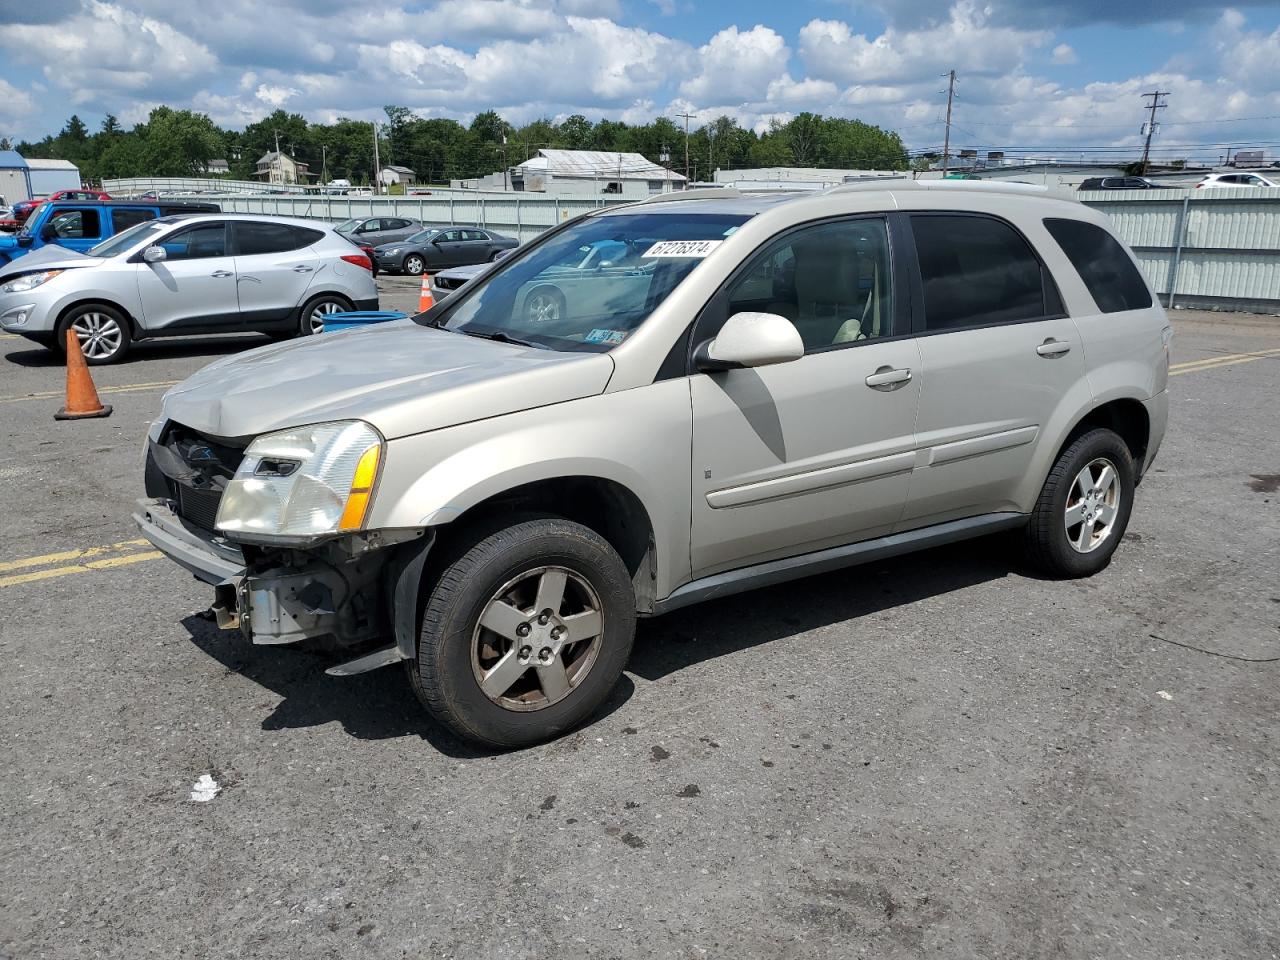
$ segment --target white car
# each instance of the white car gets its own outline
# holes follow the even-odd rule
[[[1273,188],[1280,185],[1262,176],[1251,173],[1217,173],[1208,175],[1195,185],[1196,189],[1211,188]]]
[[[370,257],[329,225],[309,220],[243,215],[191,214],[165,217],[139,224],[82,253],[51,244],[0,268],[0,328],[53,349],[65,349],[67,331],[74,328],[90,365],[120,361],[134,340],[157,337],[232,332],[261,332],[283,337],[321,333],[325,315],[341,311],[378,309],[378,298]]]

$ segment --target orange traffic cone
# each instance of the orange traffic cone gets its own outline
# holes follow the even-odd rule
[[[66,405],[55,415],[55,419],[60,420],[108,417],[113,408],[102,404],[90,375],[77,334],[73,329],[68,329],[66,346],[67,360]]]
[[[425,272],[422,277],[420,292],[420,299],[418,308],[419,313],[423,313],[431,309],[434,305],[433,298],[430,287],[430,278]]]

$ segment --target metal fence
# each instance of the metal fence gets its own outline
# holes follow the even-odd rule
[[[1167,305],[1275,313],[1280,311],[1280,192],[1253,188],[1232,189],[1136,191],[1093,191],[1077,194],[1079,200],[1108,214],[1117,233],[1133,250],[1146,275]]]
[[[1167,304],[1189,307],[1280,313],[1280,191],[1243,188],[1199,190],[1096,191],[1076,193],[1077,199],[1108,214],[1121,238],[1131,246],[1149,280]],[[260,184],[247,184],[258,193],[199,194],[197,199],[217,201],[225,211],[314,218],[336,222],[354,217],[405,216],[430,224],[472,225],[489,228],[525,241],[556,224],[593,208],[627,201],[612,197],[558,197],[545,194],[432,189],[432,195],[372,197],[262,194]],[[130,184],[174,194],[161,179],[105,182],[108,192],[128,193]],[[190,179],[172,181],[176,188],[198,189]],[[202,181],[219,187],[228,181]]]

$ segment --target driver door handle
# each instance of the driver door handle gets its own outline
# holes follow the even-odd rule
[[[309,266],[303,265],[298,265],[292,268],[294,272],[301,273],[306,273],[313,272],[314,268]]]
[[[874,389],[889,390],[896,389],[911,380],[912,374],[910,368],[894,368],[887,366],[882,366],[874,373],[865,378],[866,385]]]
[[[246,275],[242,275],[238,277],[238,281],[242,282],[247,281],[261,284],[261,279],[254,276]]]
[[[233,272],[224,270],[216,270],[210,276],[214,278],[224,278],[233,276]]]
[[[1062,356],[1069,352],[1071,348],[1070,343],[1057,340],[1051,337],[1047,339],[1040,345],[1036,348],[1036,352],[1042,357],[1051,358]]]

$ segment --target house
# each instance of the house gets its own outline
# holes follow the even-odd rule
[[[389,187],[396,184],[406,186],[414,182],[416,175],[412,169],[403,166],[387,165],[382,168],[379,179],[382,184]]]
[[[297,161],[284,152],[270,151],[257,161],[253,177],[270,184],[290,184],[303,183],[315,175],[308,173],[308,164]]]
[[[535,191],[566,195],[620,194],[627,196],[644,196],[684,188],[686,177],[652,162],[638,153],[549,149],[539,149],[537,155],[510,170],[511,189],[518,191]]]
[[[229,161],[223,159],[212,159],[202,166],[202,172],[208,175],[215,176],[226,175],[230,173]]]

